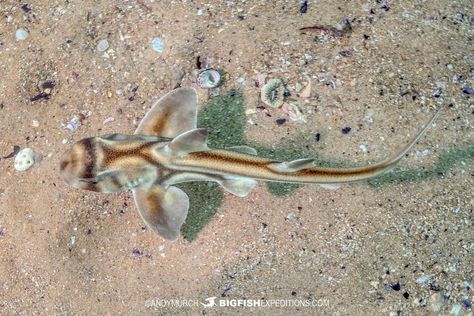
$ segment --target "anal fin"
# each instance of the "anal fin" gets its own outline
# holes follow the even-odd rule
[[[147,225],[149,227],[163,238],[172,241],[177,240],[180,234],[180,229],[186,218],[189,207],[189,199],[186,193],[178,188],[172,186],[166,189],[160,186],[156,185],[148,189],[143,189],[139,187],[133,190],[134,197],[139,213]]]

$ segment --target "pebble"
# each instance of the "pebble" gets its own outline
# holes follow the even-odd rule
[[[366,153],[368,152],[368,150],[367,146],[362,144],[363,145],[359,145],[359,150],[360,148],[361,152]]]
[[[430,296],[429,305],[430,308],[432,312],[436,313],[440,311],[445,303],[445,301],[444,297],[442,293],[438,292],[439,293],[435,293]]]
[[[462,308],[463,307],[459,304],[454,304],[451,309],[450,314],[455,316],[460,315]]]
[[[152,48],[155,52],[162,53],[164,52],[165,46],[164,40],[160,38],[156,37],[152,39]]]
[[[29,35],[28,31],[24,28],[18,28],[15,34],[16,39],[19,41],[25,40]]]
[[[108,43],[107,39],[103,39],[98,42],[96,47],[99,52],[105,52],[109,47],[109,41]]]
[[[463,88],[462,92],[467,95],[472,95],[474,93],[474,89],[472,87],[468,86],[467,86]]]
[[[14,168],[18,171],[25,171],[31,167],[35,162],[35,155],[34,151],[30,148],[24,148],[19,152],[15,158],[14,163]]]
[[[416,280],[417,285],[418,284],[425,284],[431,277],[431,275],[424,275],[420,277]]]
[[[436,88],[433,92],[433,97],[437,98],[440,97],[442,93],[442,89],[440,88]]]
[[[448,64],[447,67],[448,70],[452,71],[454,68],[455,67],[451,64]]]
[[[294,219],[295,218],[295,214],[294,212],[290,212],[286,217],[286,220],[290,221]]]
[[[115,120],[114,117],[107,117],[103,122],[104,125],[112,122]]]
[[[351,127],[344,127],[342,130],[342,132],[343,134],[347,134],[351,131]]]
[[[286,119],[282,118],[278,119],[276,121],[277,126],[278,125],[283,125],[286,121]]]

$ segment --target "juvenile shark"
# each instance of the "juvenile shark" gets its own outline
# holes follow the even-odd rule
[[[142,120],[133,135],[117,134],[81,139],[63,157],[60,163],[61,176],[70,185],[77,188],[104,193],[132,190],[139,213],[147,225],[166,240],[174,241],[179,237],[180,229],[186,218],[189,206],[188,195],[173,184],[194,181],[215,181],[232,194],[242,197],[246,196],[256,185],[256,180],[295,183],[315,183],[324,187],[333,188],[338,184],[363,180],[374,177],[390,169],[401,160],[411,147],[416,143],[438,116],[439,110],[410,143],[391,157],[381,162],[367,167],[345,168],[315,168],[315,159],[310,158],[284,162],[265,158],[257,157],[255,149],[247,146],[230,147],[226,150],[215,150],[207,147],[207,129],[196,128],[198,103],[197,94],[193,88],[179,88],[169,93],[157,101]]]

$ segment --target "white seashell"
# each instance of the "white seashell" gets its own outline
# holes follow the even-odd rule
[[[221,83],[221,76],[220,74],[217,70],[210,68],[202,71],[198,73],[197,78],[197,82],[200,87],[204,89],[209,89],[214,88],[220,85]]]
[[[30,168],[35,162],[35,155],[34,151],[30,148],[23,148],[16,156],[14,162],[14,166],[17,171],[24,171]]]
[[[24,28],[20,28],[16,31],[15,36],[18,41],[20,41],[25,40],[29,35],[28,30],[27,30]]]

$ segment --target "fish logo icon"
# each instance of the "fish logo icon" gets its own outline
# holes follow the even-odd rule
[[[203,307],[207,308],[212,307],[216,305],[215,299],[217,298],[215,297],[210,297],[205,299],[205,301],[208,303],[202,303],[202,302],[200,303],[204,306]]]

